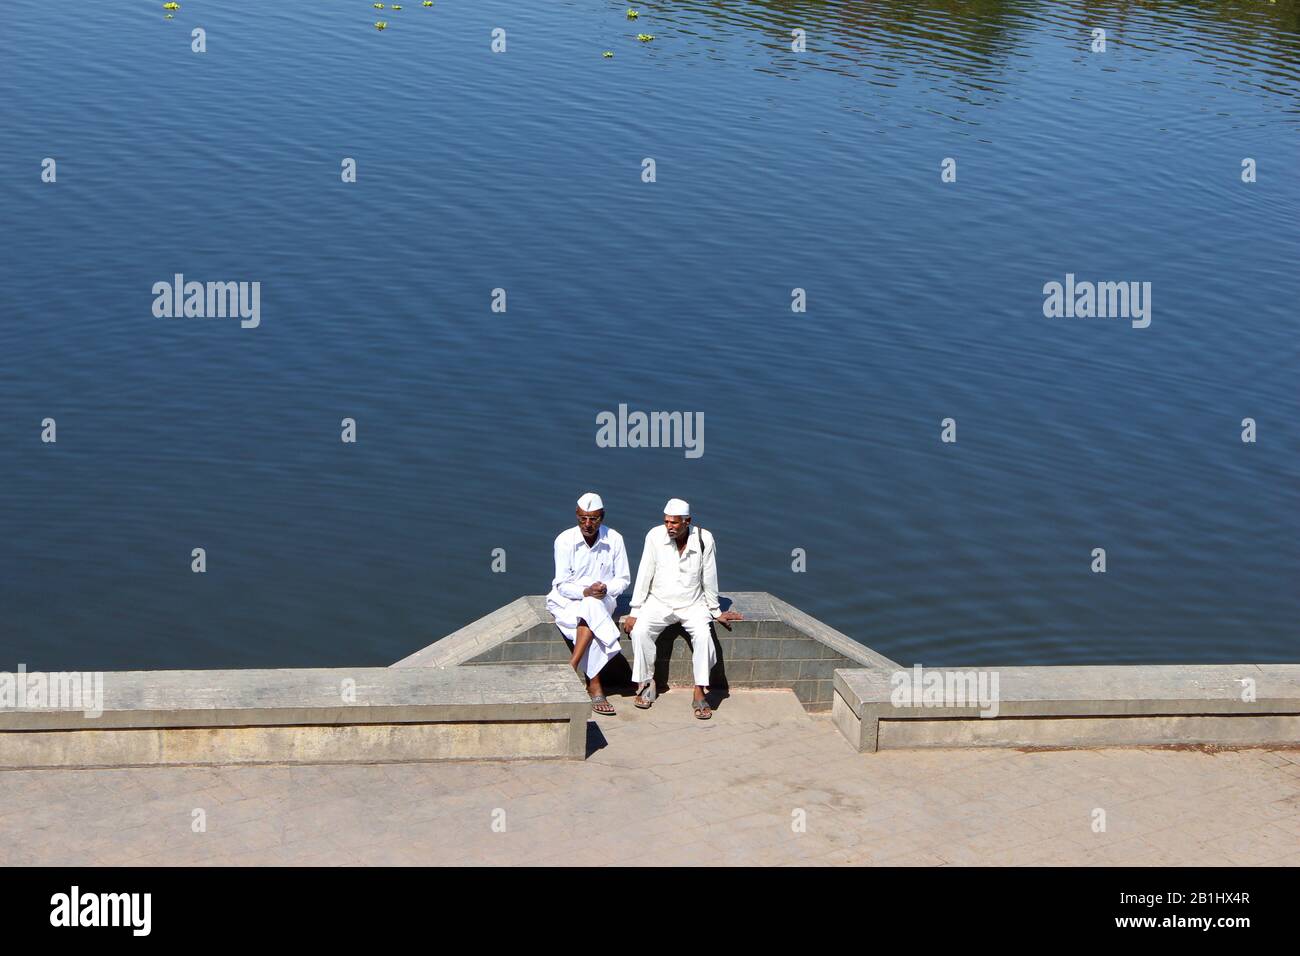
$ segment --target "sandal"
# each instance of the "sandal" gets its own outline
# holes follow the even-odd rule
[[[637,693],[634,699],[634,705],[639,709],[649,709],[657,695],[655,682],[652,680],[638,687]]]
[[[697,719],[706,720],[710,719],[712,715],[712,711],[707,699],[697,700],[693,700],[692,704],[694,715]]]
[[[609,703],[605,695],[599,695],[591,698],[592,709],[593,713],[600,715],[611,716],[616,715],[616,711]]]

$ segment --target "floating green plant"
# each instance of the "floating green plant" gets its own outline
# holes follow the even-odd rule
[[[422,5],[424,7],[433,7],[433,0],[423,0]]]
[[[382,31],[389,25],[386,21],[377,21],[374,25],[377,30]]]
[[[378,2],[371,4],[375,9],[379,9],[381,10],[385,8],[385,4]]]
[[[602,54],[602,58],[612,58],[614,55],[613,51],[606,50]]]
[[[177,10],[181,9],[180,3],[176,2],[167,2],[163,4],[163,9],[168,10]]]
[[[642,33],[637,35],[637,39],[641,42],[649,42],[655,39],[654,35],[646,34]]]
[[[629,8],[626,12],[626,17],[630,20],[634,20],[639,17],[639,13],[636,9]]]

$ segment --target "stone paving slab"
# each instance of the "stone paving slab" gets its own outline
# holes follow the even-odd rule
[[[899,751],[857,755],[823,715],[807,714],[790,691],[734,691],[707,723],[691,718],[688,693],[670,690],[646,713],[617,697],[618,717],[587,725],[594,752],[583,763],[540,761],[360,765],[0,771],[0,865],[507,865],[512,864],[961,865],[984,864],[1295,865],[1300,863],[1300,750],[1225,750],[1127,749],[1030,752],[1002,749]],[[1093,829],[1103,810],[1106,830]]]

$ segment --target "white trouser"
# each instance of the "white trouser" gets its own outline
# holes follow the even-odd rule
[[[576,643],[578,622],[583,620],[594,634],[581,662],[583,671],[589,679],[597,675],[609,660],[620,653],[619,640],[619,628],[611,616],[616,607],[616,602],[611,598],[584,597],[559,604],[554,602],[548,605],[557,625],[566,638]]]
[[[703,603],[675,610],[651,596],[641,607],[631,634],[631,641],[634,653],[633,679],[638,685],[653,678],[657,652],[656,640],[665,627],[680,622],[689,636],[692,646],[693,674],[694,684],[708,687],[710,672],[716,663],[717,657],[710,627],[711,615]]]

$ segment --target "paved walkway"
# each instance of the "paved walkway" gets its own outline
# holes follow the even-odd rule
[[[959,750],[854,754],[825,716],[807,716],[789,691],[737,691],[706,724],[690,717],[688,691],[664,694],[650,712],[635,711],[628,698],[614,699],[620,713],[590,731],[598,748],[585,763],[550,761],[347,766],[188,768],[62,771],[0,771],[0,864],[641,864],[1094,864],[1187,865],[1300,864],[1300,750],[1183,751],[1154,749],[1065,751]],[[1096,811],[1105,811],[1105,832],[1093,832]]]

